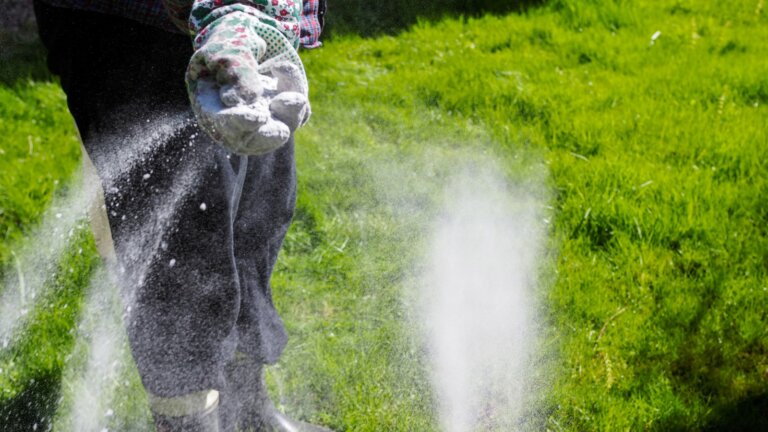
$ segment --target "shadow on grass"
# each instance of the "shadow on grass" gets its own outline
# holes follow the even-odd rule
[[[381,1],[339,0],[328,0],[328,7],[326,35],[331,38],[338,34],[355,34],[365,37],[396,33],[406,29],[420,20],[432,21],[447,17],[469,17],[487,14],[505,14],[513,12],[524,12],[530,8],[544,5],[547,0],[401,0]]]
[[[60,394],[60,384],[61,378],[60,373],[46,371],[45,373],[33,377],[16,396],[8,399],[0,399],[0,421],[1,429],[6,432],[25,431],[30,431],[34,430],[41,431],[49,430],[57,407]]]
[[[749,432],[768,431],[768,393],[759,395],[748,397],[715,412],[712,419],[702,430],[710,432],[721,431],[740,431]]]
[[[46,67],[46,52],[39,40],[34,29],[29,29],[13,34],[0,32],[0,80],[0,85],[11,87],[28,80],[41,81],[49,81],[53,78]]]
[[[709,416],[708,420],[701,426],[694,429],[685,419],[673,416],[655,426],[652,430],[662,432],[681,432],[693,430],[698,430],[704,432],[763,432],[768,431],[768,393],[746,397],[728,404],[723,404],[720,408],[716,408]]]

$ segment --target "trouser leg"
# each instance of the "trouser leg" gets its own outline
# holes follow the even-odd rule
[[[274,307],[270,283],[271,275],[295,208],[296,192],[296,176],[294,160],[294,144],[292,138],[286,145],[269,154],[248,158],[248,170],[233,229],[234,241],[233,249],[237,266],[242,298],[237,323],[239,338],[238,350],[263,364],[271,364],[277,361],[287,341],[283,325]]]
[[[292,212],[295,195],[292,144],[273,155],[251,159],[238,213],[233,215],[233,191],[239,159],[211,142],[192,121],[182,76],[191,52],[188,39],[114,17],[52,8],[36,2],[41,37],[49,52],[49,67],[60,77],[69,105],[105,191],[108,217],[118,260],[123,272],[120,277],[128,313],[127,327],[131,348],[145,387],[155,396],[170,397],[223,386],[222,367],[237,347],[262,362],[275,362],[285,344],[285,331],[272,303],[268,280]]]

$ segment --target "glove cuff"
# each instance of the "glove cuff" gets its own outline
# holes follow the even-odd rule
[[[300,42],[300,25],[302,1],[286,0],[257,1],[251,0],[195,0],[189,18],[189,25],[194,33],[198,34],[218,19],[234,12],[242,12],[256,18],[264,24],[275,29],[287,40],[294,50],[298,49]]]

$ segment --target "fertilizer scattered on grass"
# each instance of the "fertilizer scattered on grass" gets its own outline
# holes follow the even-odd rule
[[[428,355],[443,428],[450,432],[477,430],[518,430],[530,425],[539,384],[534,356],[538,347],[537,336],[535,287],[543,233],[542,201],[540,194],[525,187],[513,187],[488,163],[479,164],[457,176],[446,175],[459,167],[455,160],[442,161],[431,160],[406,174],[388,175],[382,186],[382,198],[397,208],[397,215],[414,222],[403,236],[431,234],[418,314],[428,347]],[[76,350],[65,371],[63,385],[69,398],[56,415],[56,421],[67,430],[102,430],[118,423],[126,411],[115,400],[118,386],[126,384],[121,375],[130,368],[120,314],[130,313],[131,297],[124,298],[125,312],[116,307],[116,289],[100,271],[93,278],[78,331]],[[137,226],[134,234],[124,242],[129,259],[149,265],[152,255],[165,248],[163,233],[171,226],[170,219],[195,181],[196,171],[190,166],[157,198],[163,203],[153,226]],[[94,155],[107,170],[103,179],[110,188],[151,150],[152,143],[159,141],[162,134],[176,133],[185,123],[162,121],[159,131],[146,137],[147,145],[138,147],[141,151],[110,155]],[[95,191],[85,189],[75,191],[76,197],[52,211],[50,227],[69,233],[78,224]],[[13,290],[21,300],[30,298],[30,279],[20,270]],[[65,242],[45,257],[33,252],[28,255],[55,265],[67,246]],[[0,336],[12,333],[16,321],[5,324],[7,313],[0,315]],[[436,218],[431,219],[441,188],[445,191],[442,210]],[[41,229],[43,234],[29,242],[32,248],[39,247],[47,236],[46,221]],[[1,308],[11,304],[35,306],[31,303],[3,301]],[[33,286],[44,287],[43,278]],[[208,207],[202,202],[199,208],[204,212]],[[374,172],[374,177],[381,177],[383,172]],[[174,258],[167,265],[177,265]]]
[[[45,298],[52,281],[56,274],[59,262],[72,244],[75,232],[82,227],[85,210],[95,195],[96,189],[91,184],[80,188],[76,188],[61,196],[55,198],[43,217],[42,222],[27,238],[25,243],[12,253],[12,267],[6,270],[0,295],[0,347],[6,348],[13,343],[13,339],[34,310],[37,303]]]
[[[412,262],[413,272],[404,283],[403,302],[409,319],[402,325],[415,331],[405,336],[416,352],[424,352],[422,359],[405,353],[401,359],[422,368],[432,385],[433,399],[442,430],[449,432],[542,430],[546,419],[540,414],[541,402],[546,395],[547,352],[541,343],[544,326],[539,317],[541,290],[538,277],[543,270],[545,233],[549,218],[546,208],[548,195],[545,185],[546,169],[527,158],[518,165],[505,164],[516,168],[517,181],[507,176],[489,156],[439,142],[426,144],[421,154],[398,159],[370,160],[368,168],[375,180],[377,201],[385,203],[393,219],[386,241],[396,245],[396,254]],[[420,376],[405,367],[406,373],[418,380]],[[388,213],[377,208],[379,215]]]
[[[535,356],[538,347],[535,294],[544,230],[541,199],[532,190],[509,185],[487,163],[482,170],[470,169],[446,186],[444,207],[434,224],[421,300],[423,321],[442,426],[448,432],[480,430],[512,431],[527,429],[537,422],[535,402],[540,393]]]
[[[74,351],[70,356],[64,372],[62,406],[57,413],[54,429],[69,431],[91,431],[114,430],[114,423],[121,419],[114,419],[114,408],[116,401],[116,393],[125,381],[126,370],[129,357],[127,340],[121,319],[122,308],[115,284],[106,268],[100,268],[93,276],[87,291],[84,310],[77,328],[77,341]],[[133,424],[130,430],[141,430],[140,424]]]
[[[19,332],[38,303],[46,297],[52,285],[60,262],[73,243],[76,232],[87,225],[87,211],[96,198],[101,184],[91,179],[83,181],[77,178],[72,182],[74,186],[63,194],[54,198],[42,219],[41,223],[26,239],[23,245],[12,253],[13,268],[6,271],[2,282],[0,296],[0,347],[5,348],[13,344],[14,335]],[[135,145],[122,147],[116,154],[99,155],[107,168],[101,181],[108,187],[128,172],[165,137],[172,135],[186,124],[182,115],[170,118],[164,118],[134,130],[122,139],[133,141]]]

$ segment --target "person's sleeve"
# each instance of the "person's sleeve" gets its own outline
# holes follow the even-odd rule
[[[190,29],[189,22],[189,18],[192,7],[193,0],[161,0],[172,23],[183,32],[192,36],[194,36],[194,32]]]
[[[303,0],[303,12],[301,18],[301,47],[308,49],[313,49],[323,46],[320,40],[320,36],[324,27],[326,11],[326,0]]]
[[[198,45],[204,38],[206,28],[220,19],[232,13],[241,12],[257,18],[260,23],[275,30],[283,37],[296,49],[299,45],[301,33],[302,2],[291,0],[162,0],[170,18],[176,26],[195,37],[195,41]],[[268,30],[262,30],[257,32],[268,34],[270,39],[275,33]],[[270,40],[266,39],[269,46]]]

